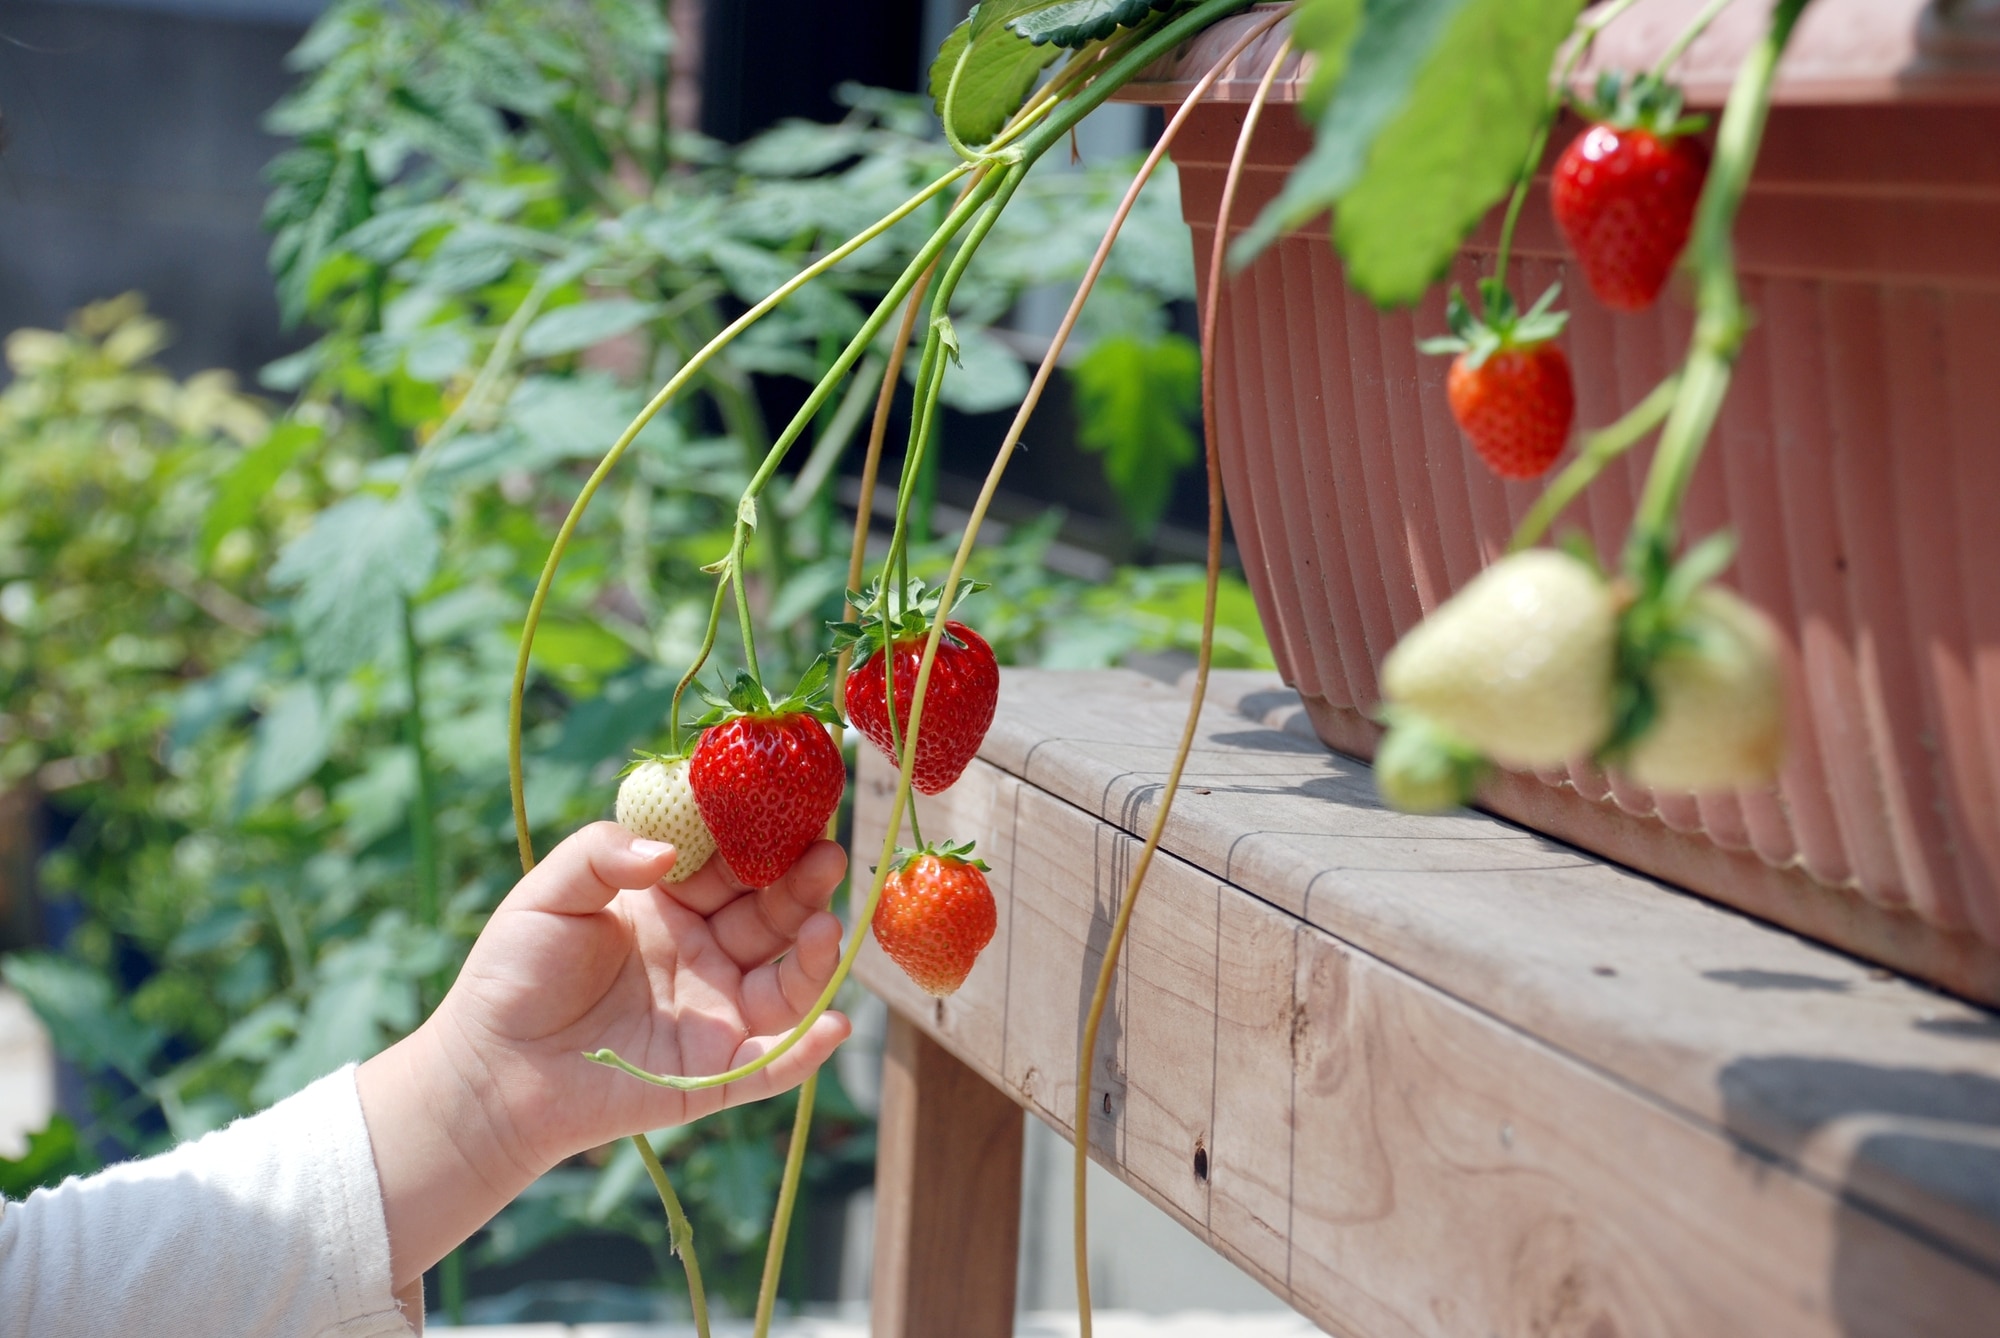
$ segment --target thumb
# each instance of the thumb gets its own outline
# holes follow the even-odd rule
[[[668,843],[641,839],[616,823],[605,821],[586,826],[566,839],[516,885],[500,909],[580,915],[601,911],[620,890],[650,888],[662,879],[678,854]]]

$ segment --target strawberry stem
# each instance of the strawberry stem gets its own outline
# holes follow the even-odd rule
[[[1605,467],[1646,436],[1666,418],[1678,392],[1682,373],[1677,369],[1656,385],[1646,397],[1612,424],[1588,434],[1577,457],[1549,484],[1521,521],[1508,546],[1508,553],[1521,551],[1538,543],[1561,512],[1596,479]]]
[[[709,1338],[709,1318],[702,1276],[693,1243],[693,1229],[656,1153],[646,1135],[640,1133],[631,1139],[660,1198],[669,1223],[669,1236],[673,1252],[682,1259],[688,1285],[691,1310],[698,1338]]]
[[[1651,76],[1656,81],[1664,81],[1672,68],[1691,45],[1709,27],[1712,22],[1733,0],[1710,0],[1665,50],[1652,69]]]
[[[1224,515],[1214,377],[1216,336],[1228,272],[1224,262],[1233,207],[1250,146],[1276,76],[1292,46],[1289,34],[1273,57],[1247,109],[1223,186],[1209,267],[1210,289],[1202,319],[1200,349],[1208,519],[1202,630],[1195,677],[1183,730],[1149,833],[1130,874],[1096,980],[1079,1047],[1073,1150],[1073,1241],[1080,1338],[1091,1338],[1093,1326],[1089,1271],[1087,1174],[1092,1096],[1091,1076],[1103,1015],[1138,895],[1162,838],[1196,734],[1212,663],[1218,602]],[[1178,114],[1184,117],[1202,90],[1198,87]],[[1084,295],[1081,291],[1069,314],[1072,321]],[[1217,71],[1233,62],[1233,53],[1216,64]]]
[[[776,1294],[810,1132],[819,1074],[816,1070],[807,1076],[798,1089],[797,1106],[766,1253],[755,1313],[753,1338],[767,1338],[773,1316]]]
[[[1697,277],[1697,319],[1687,360],[1627,541],[1624,563],[1629,574],[1642,575],[1674,548],[1682,500],[1727,391],[1749,322],[1735,272],[1731,231],[1756,160],[1766,122],[1778,61],[1807,0],[1778,0],[1765,35],[1741,65],[1718,128],[1715,156],[1697,212],[1689,247]]]

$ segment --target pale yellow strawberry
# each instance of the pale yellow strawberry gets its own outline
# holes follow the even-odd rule
[[[640,837],[672,843],[679,853],[665,880],[680,883],[700,870],[715,852],[715,841],[701,815],[688,779],[689,759],[683,758],[669,761],[647,757],[630,770],[620,783],[615,812],[617,822]]]
[[[1482,572],[1402,639],[1383,664],[1382,683],[1389,702],[1425,715],[1505,767],[1526,768],[1555,764],[1595,751],[1611,731],[1617,613],[1613,595],[1603,578],[1586,563],[1559,550],[1535,549],[1505,557]]]
[[[1698,791],[1767,784],[1776,778],[1784,750],[1784,691],[1778,632],[1765,615],[1726,589],[1709,585],[1695,594],[1676,629],[1682,639],[1658,658],[1649,677],[1656,701],[1655,721],[1627,752],[1620,769],[1638,782],[1658,789]]]

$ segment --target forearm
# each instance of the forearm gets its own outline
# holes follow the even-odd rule
[[[387,1247],[367,1135],[350,1072],[343,1070],[262,1114],[158,1157],[125,1164],[0,1207],[0,1337],[83,1338],[115,1333],[214,1338],[336,1334],[350,1338],[409,1332],[391,1294]]]

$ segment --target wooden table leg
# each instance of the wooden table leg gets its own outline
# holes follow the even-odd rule
[[[1021,1108],[892,1009],[890,1017],[882,1085],[876,1189],[872,1331],[877,1338],[1011,1338],[1015,1305],[1023,1146],[1023,1117]]]

